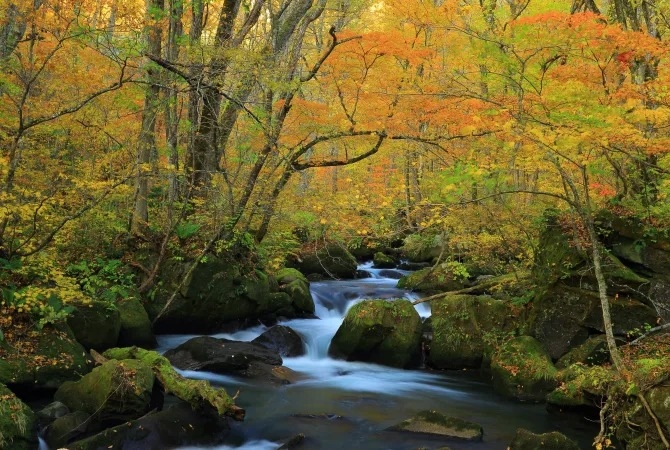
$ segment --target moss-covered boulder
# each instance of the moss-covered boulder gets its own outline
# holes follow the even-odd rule
[[[421,347],[422,325],[420,317],[409,300],[365,300],[353,306],[348,312],[342,324],[332,339],[328,352],[330,356],[351,361],[355,360],[371,362],[401,368],[415,367],[419,365],[421,357]]]
[[[358,264],[355,258],[344,246],[337,243],[327,243],[324,245],[318,245],[311,243],[301,249],[298,256],[291,262],[291,266],[298,269],[302,273],[307,275],[316,274],[330,278],[338,279],[343,278],[354,278],[355,276]]]
[[[432,342],[430,343],[427,363],[434,368],[447,369],[480,368],[487,354],[491,352],[494,344],[514,333],[517,325],[517,312],[509,303],[486,296],[462,295],[448,295],[431,301],[432,315]]]
[[[427,293],[434,293],[461,290],[465,285],[466,275],[455,270],[458,266],[447,263],[443,263],[435,266],[422,269],[411,273],[401,278],[398,282],[397,288],[404,289]]]
[[[296,312],[301,313],[313,314],[315,310],[314,302],[310,290],[310,284],[306,277],[299,271],[293,268],[283,268],[274,275],[278,283],[278,291],[288,294],[293,308]]]
[[[100,351],[116,346],[118,341],[121,324],[120,314],[115,304],[105,301],[99,301],[95,300],[86,305],[78,306],[67,319],[68,324],[74,333],[76,339],[80,343],[87,349],[93,349]]]
[[[596,365],[590,366],[580,363],[576,363],[560,371],[557,375],[557,380],[559,384],[554,390],[547,395],[546,400],[548,404],[562,408],[591,407],[600,406],[602,398],[606,397],[608,393],[609,388],[620,379],[612,369]]]
[[[373,257],[373,267],[383,269],[388,268],[392,268],[396,267],[397,263],[393,258],[382,252],[376,252]]]
[[[284,302],[276,303],[271,293],[270,278],[263,272],[226,259],[208,255],[207,259],[199,263],[184,284],[179,287],[193,262],[170,260],[165,264],[160,276],[162,282],[155,291],[153,301],[146,303],[147,311],[157,333],[206,333],[238,328],[245,323],[256,323],[260,320],[275,321],[278,309],[284,317],[289,313]]]
[[[519,427],[513,440],[509,445],[508,450],[581,450],[578,444],[564,435],[556,431],[542,434],[536,434]]]
[[[49,325],[38,331],[32,327],[22,331],[23,335],[21,339],[7,335],[6,340],[0,347],[0,383],[6,384],[18,391],[31,391],[45,389],[49,390],[58,388],[65,381],[78,379],[92,369],[92,362],[84,348],[76,341],[70,328],[66,324]]]
[[[152,329],[152,325],[148,315],[142,303],[136,298],[131,297],[117,302],[117,306],[120,316],[120,329],[118,339],[118,346],[129,346],[136,345],[145,348],[152,348],[156,346],[156,339]]]
[[[36,419],[32,410],[13,394],[14,393],[3,384],[0,384],[0,448],[4,449],[21,450],[37,449],[37,438]]]
[[[441,233],[436,232],[433,230],[427,230],[421,234],[413,234],[406,237],[400,251],[402,257],[412,262],[430,262],[444,254],[444,247],[446,244],[446,237]]]
[[[508,341],[493,353],[491,364],[491,369],[494,387],[496,391],[506,396],[515,398],[519,400],[537,402],[544,401],[547,394],[557,386],[557,371],[547,353],[540,342],[529,336],[519,336]]]
[[[538,339],[547,349],[552,359],[557,359],[566,354],[569,350],[582,344],[594,330],[604,332],[600,300],[597,292],[590,290],[573,287],[561,283],[557,283],[538,293],[535,298],[529,324],[529,333]],[[609,298],[614,334],[625,338],[629,333],[639,331],[647,325],[655,322],[657,318],[655,311],[642,303],[625,296]]]
[[[95,417],[96,422],[109,423],[120,422],[137,418],[149,411],[154,383],[154,375],[151,368],[137,360],[128,359],[126,360],[110,360],[99,366],[76,382],[66,382],[56,391],[55,400],[62,402],[72,411],[82,411]]]
[[[84,439],[69,443],[66,447],[70,450],[115,449],[172,449],[187,446],[210,447],[220,443],[230,433],[230,426],[224,417],[219,416],[212,411],[202,410],[194,410],[189,404],[180,402],[163,410],[100,432]]]
[[[557,369],[564,369],[576,363],[581,363],[587,365],[602,365],[609,360],[609,352],[605,335],[599,335],[590,337],[582,344],[572,349],[558,360],[555,365]]]
[[[51,448],[62,448],[74,440],[86,434],[90,428],[95,430],[98,426],[96,422],[91,422],[91,415],[82,411],[76,411],[57,418],[47,427],[44,437]]]
[[[144,365],[151,368],[157,380],[161,385],[163,391],[168,392],[187,402],[195,409],[212,409],[216,411],[218,415],[225,415],[230,416],[237,420],[243,420],[245,411],[235,405],[233,400],[224,389],[212,387],[207,381],[186,379],[176,372],[168,359],[154,351],[146,350],[136,347],[110,349],[103,353],[103,357],[117,360],[136,359]]]
[[[656,425],[646,410],[641,401],[637,398],[631,398],[624,410],[625,417],[631,422],[635,423],[637,427],[620,427],[617,431],[616,437],[626,444],[626,448],[637,449],[664,450],[666,449],[658,434]],[[650,408],[656,417],[660,425],[665,432],[666,439],[670,428],[670,386],[666,384],[662,384],[653,387],[643,394]],[[665,370],[669,370],[666,365]]]
[[[483,430],[481,425],[455,417],[448,416],[440,412],[433,410],[426,410],[418,413],[412,417],[401,422],[389,428],[390,431],[396,431],[426,434],[471,441],[481,441],[483,436]]]

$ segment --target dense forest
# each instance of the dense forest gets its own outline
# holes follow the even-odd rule
[[[586,369],[540,375],[573,396],[561,406],[597,406],[601,425],[596,448],[669,449],[670,281],[670,76],[667,39],[670,5],[664,0],[478,0],[146,0],[5,0],[0,9],[0,412],[31,416],[22,399],[30,382],[47,392],[74,375],[47,371],[64,365],[90,372],[94,361],[71,350],[45,350],[43,341],[74,336],[103,368],[110,360],[150,360],[157,380],[191,404],[206,402],[219,413],[238,418],[243,415],[230,398],[197,383],[187,389],[177,382],[164,359],[106,348],[129,345],[152,348],[155,333],[209,333],[255,321],[314,314],[306,278],[291,270],[337,278],[355,277],[356,263],[339,272],[342,260],[369,261],[420,270],[402,279],[399,286],[421,292],[433,306],[435,328],[429,365],[440,370],[496,366],[498,351],[510,353],[528,335],[545,346],[550,364],[598,333],[608,360]],[[444,355],[438,326],[455,327],[450,301],[466,303],[481,295],[505,297],[516,325],[487,332],[481,356],[456,363]],[[149,328],[147,333],[100,342],[102,324],[82,335],[92,309],[123,317],[130,302]],[[542,326],[588,297],[599,317],[582,320],[564,348],[555,346]],[[0,448],[33,444],[38,431],[12,416],[14,425],[0,422]],[[499,364],[498,369],[517,375],[518,363]],[[214,307],[216,294],[233,302]],[[616,434],[633,421],[636,432]],[[18,378],[17,367],[28,368],[28,378]],[[470,315],[489,310],[477,303]]]

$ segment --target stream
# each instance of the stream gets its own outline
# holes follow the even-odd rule
[[[281,322],[301,334],[306,345],[306,356],[284,359],[284,365],[301,374],[303,379],[293,384],[281,386],[254,385],[245,380],[204,372],[180,372],[191,378],[207,379],[214,384],[225,387],[231,395],[240,392],[235,404],[247,409],[245,422],[232,424],[232,433],[226,445],[217,446],[212,449],[274,450],[284,441],[302,432],[307,436],[300,449],[311,450],[411,450],[423,447],[432,450],[446,445],[452,450],[505,450],[512,440],[517,428],[522,427],[537,433],[557,430],[578,441],[583,449],[589,449],[597,430],[596,424],[573,415],[547,413],[544,405],[523,404],[505,399],[494,392],[490,382],[481,378],[476,371],[441,372],[424,370],[401,370],[373,364],[335,360],[327,357],[327,349],[348,308],[364,298],[418,298],[415,294],[395,288],[400,271],[372,269],[369,263],[360,267],[370,277],[353,280],[312,282],[311,289],[319,319],[304,319]],[[403,434],[384,430],[424,409],[434,409],[446,414],[481,424],[484,430],[484,442],[469,442]],[[159,335],[159,351],[163,352],[190,339],[193,335]],[[252,340],[264,331],[263,326],[230,334],[218,334],[213,336],[246,341]],[[428,303],[415,305],[422,318],[431,315]],[[182,447],[181,450],[199,450],[205,447]]]

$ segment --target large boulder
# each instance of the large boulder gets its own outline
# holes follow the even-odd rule
[[[420,364],[422,327],[421,318],[409,301],[400,299],[391,301],[379,299],[375,300],[365,300],[353,306],[348,312],[342,324],[332,339],[328,352],[330,356],[351,361],[363,361],[404,368],[416,367]]]
[[[575,363],[579,363],[587,365],[601,365],[609,361],[609,352],[605,335],[597,335],[588,338],[584,343],[572,349],[558,360],[555,365],[557,369],[563,369],[568,367]]]
[[[355,276],[358,264],[354,256],[342,245],[335,243],[328,243],[318,246],[313,243],[303,247],[300,251],[298,256],[290,264],[304,274],[310,275],[315,274],[336,279],[345,278],[354,278]]]
[[[401,278],[398,282],[397,287],[401,289],[413,290],[420,292],[431,293],[451,291],[455,291],[464,288],[467,277],[466,273],[457,271],[458,268],[462,268],[462,266],[451,264],[447,262],[413,272]]]
[[[16,450],[31,450],[37,448],[37,438],[36,419],[32,410],[18,398],[4,384],[0,384],[0,448]]]
[[[509,445],[508,450],[581,450],[578,444],[564,435],[556,431],[542,434],[536,434],[519,427],[513,440]]]
[[[192,261],[179,261],[171,260],[166,263],[160,276],[162,281],[155,291],[154,300],[146,304],[147,311],[154,324],[154,331],[162,333],[199,333],[218,332],[228,329],[236,329],[248,322],[256,323],[260,320],[274,323],[279,310],[281,315],[288,316],[298,314],[287,308],[290,303],[286,295],[280,298],[272,295],[270,278],[260,270],[248,268],[237,262],[209,255],[206,260],[201,261],[182,284],[192,265]]]
[[[152,330],[152,325],[148,315],[142,303],[136,297],[131,297],[117,302],[117,306],[120,316],[120,329],[118,339],[118,346],[130,346],[134,345],[145,348],[153,348],[157,345],[155,336]]]
[[[442,298],[431,301],[432,317],[432,342],[430,343],[427,363],[434,368],[447,369],[480,368],[486,357],[492,350],[492,344],[514,332],[517,325],[517,312],[509,303],[486,296],[462,295],[447,295]]]
[[[412,417],[401,422],[389,428],[390,431],[397,431],[426,434],[471,441],[481,441],[483,436],[483,430],[481,425],[455,417],[448,416],[440,412],[433,410],[426,410],[418,413]]]
[[[413,234],[406,237],[400,251],[402,256],[412,262],[430,262],[444,254],[444,250],[446,245],[446,236],[442,233],[438,233],[433,230],[428,230],[421,234]]]
[[[373,257],[373,266],[376,268],[383,269],[394,268],[397,264],[395,260],[390,256],[382,252],[376,252]]]
[[[210,447],[219,443],[230,433],[230,426],[225,418],[212,411],[195,409],[187,403],[178,403],[163,410],[100,432],[92,436],[67,444],[68,450],[119,449],[162,450],[169,448],[180,448],[186,446]]]
[[[529,324],[530,334],[539,340],[547,349],[552,359],[557,359],[567,353],[570,349],[583,343],[594,330],[604,332],[600,300],[597,292],[590,290],[573,287],[561,283],[557,283],[536,294]],[[641,330],[647,325],[656,323],[657,316],[653,309],[642,303],[627,297],[614,297],[609,299],[614,334],[625,338],[629,333]]]
[[[537,340],[529,336],[521,336],[509,340],[493,353],[491,364],[491,369],[494,387],[496,391],[506,396],[515,398],[522,401],[540,402],[545,400],[546,395],[557,386],[557,371],[546,351]]]
[[[548,404],[564,409],[580,409],[583,407],[600,407],[603,398],[609,395],[610,386],[614,385],[620,378],[613,369],[597,365],[589,366],[580,363],[576,363],[560,371],[557,375],[558,387],[547,395],[546,400]]]
[[[165,356],[176,368],[184,370],[206,371],[221,374],[238,376],[276,383],[283,384],[291,381],[292,375],[289,369],[280,368],[283,361],[279,353],[259,344],[247,342],[234,341],[222,338],[215,338],[207,336],[193,338],[177,347],[166,352]]]
[[[304,342],[298,333],[289,327],[281,325],[275,325],[264,332],[256,338],[251,341],[251,343],[260,345],[278,353],[283,357],[292,357],[301,356],[305,354]]]
[[[40,330],[32,329],[26,330],[25,343],[8,338],[0,346],[0,382],[8,385],[17,392],[26,390],[31,392],[42,389],[51,390],[58,388],[63,382],[70,380],[76,380],[91,370],[92,362],[82,345],[75,340],[72,332],[66,324],[48,325]]]
[[[67,319],[67,323],[73,331],[76,339],[81,344],[87,349],[94,349],[98,351],[102,351],[117,345],[119,334],[121,327],[121,320],[119,311],[115,304],[105,301],[99,301],[95,300],[87,304],[79,306],[75,309]]]
[[[290,297],[291,306],[296,312],[301,313],[313,314],[315,310],[314,302],[310,290],[310,284],[306,277],[299,271],[293,268],[283,268],[275,275],[278,285],[279,292],[285,293]]]
[[[81,411],[95,417],[95,422],[115,424],[140,417],[150,410],[153,386],[155,378],[151,368],[137,360],[128,359],[126,360],[110,360],[105,362],[76,382],[65,382],[56,392],[54,398],[64,404],[72,411]]]

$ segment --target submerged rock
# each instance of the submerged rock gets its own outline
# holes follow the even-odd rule
[[[332,357],[345,359],[349,361],[363,361],[403,368],[415,367],[419,365],[421,357],[421,348],[422,325],[420,317],[410,301],[398,299],[393,301],[381,300],[365,300],[353,306],[348,312],[342,324],[332,339],[328,352]]]
[[[418,413],[414,416],[399,423],[389,428],[390,431],[398,431],[428,434],[473,441],[480,441],[483,437],[483,429],[481,425],[458,418],[445,415],[437,411],[431,410],[426,410]]]
[[[580,450],[579,445],[574,441],[568,438],[564,435],[556,431],[542,434],[536,434],[519,427],[513,440],[509,445],[508,450]]]

